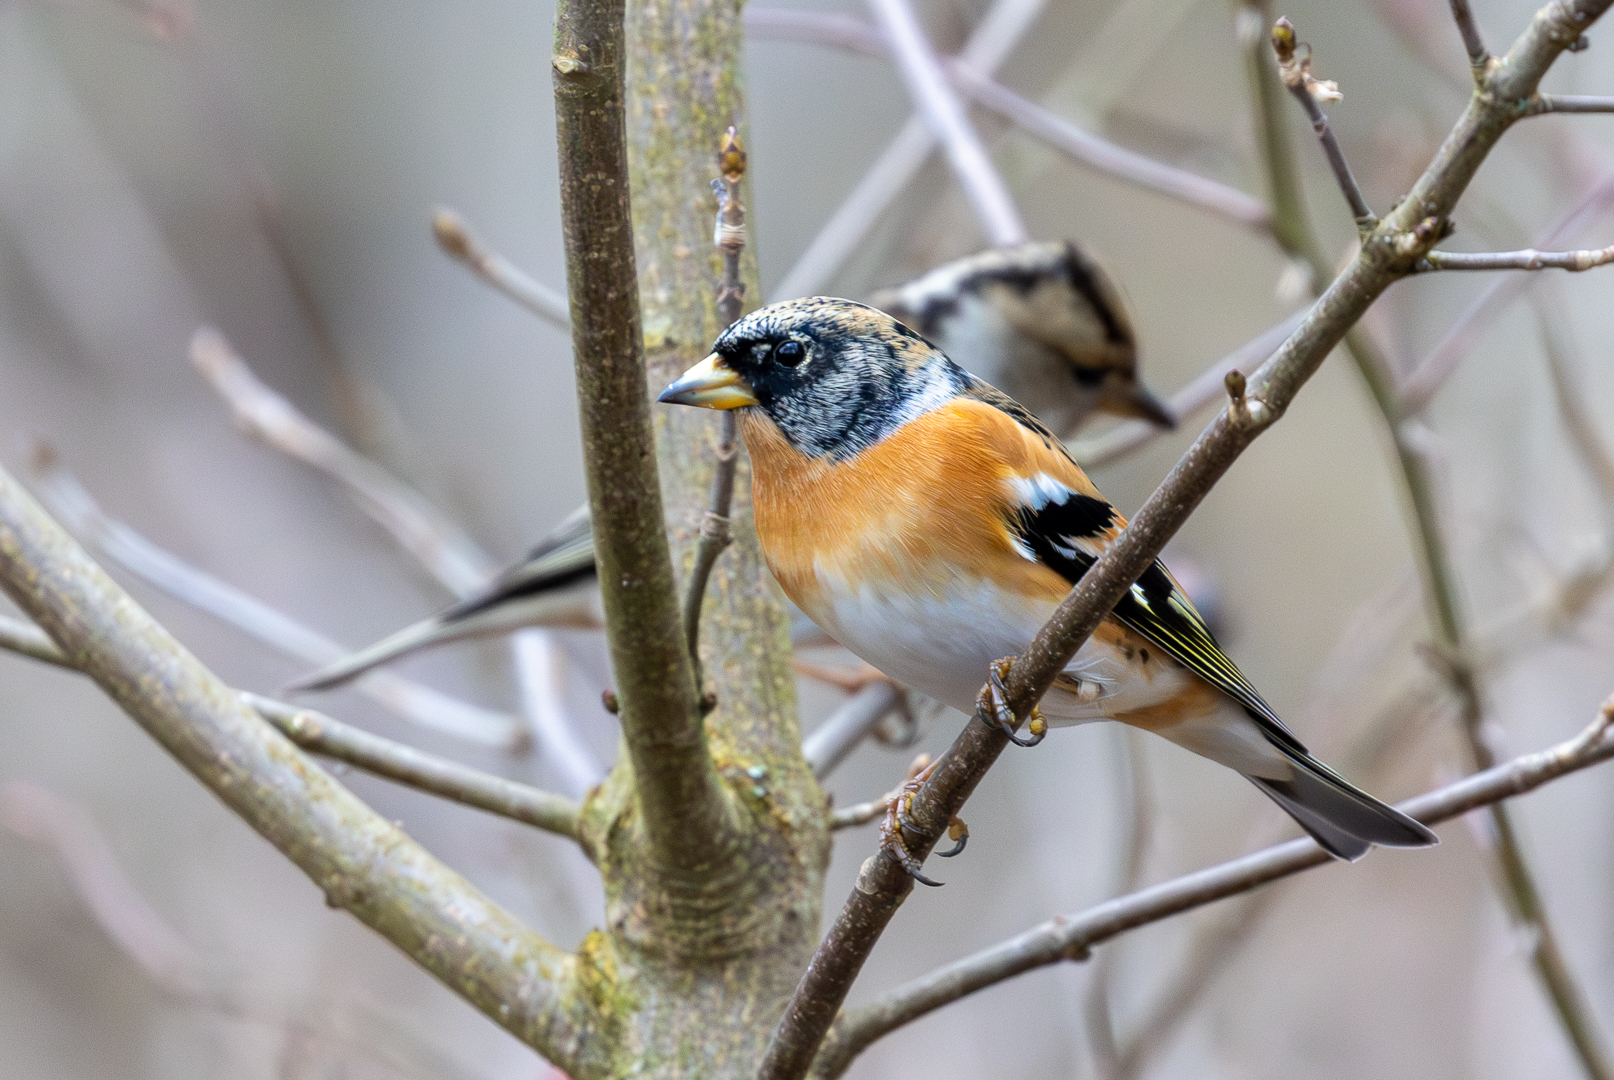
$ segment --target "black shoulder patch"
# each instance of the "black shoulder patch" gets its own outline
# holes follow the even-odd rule
[[[1014,419],[1016,423],[1040,437],[1049,447],[1065,453],[1062,443],[1051,430],[1015,400],[976,377],[970,375],[968,384],[960,392],[960,396],[978,400],[995,408]]]

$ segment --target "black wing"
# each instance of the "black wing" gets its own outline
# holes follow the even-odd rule
[[[1116,618],[1205,680],[1235,699],[1284,743],[1304,753],[1302,745],[1233,662],[1222,651],[1203,619],[1160,561],[1156,560],[1112,610]],[[1104,500],[1074,492],[1060,484],[1058,492],[1044,484],[1033,501],[1014,506],[1009,523],[1012,532],[1035,557],[1074,585],[1094,563],[1123,524],[1119,514]]]

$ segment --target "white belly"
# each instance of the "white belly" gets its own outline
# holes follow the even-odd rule
[[[803,610],[842,645],[895,680],[965,713],[973,712],[991,662],[1023,652],[1056,606],[1010,593],[983,579],[957,574],[924,594],[875,588],[866,582],[854,589],[837,574],[819,572],[822,602]],[[1086,685],[1080,695],[1052,689],[1040,705],[1044,715],[1055,727],[1090,721],[1162,703],[1194,676],[1161,654],[1147,670],[1101,642],[1089,640],[1064,670]]]

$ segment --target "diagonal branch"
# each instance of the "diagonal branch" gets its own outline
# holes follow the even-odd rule
[[[943,73],[940,64],[908,0],[869,0],[872,10],[894,52],[897,67],[919,112],[924,116],[943,149],[967,199],[992,246],[1011,246],[1025,242],[1028,235],[1012,198]]]
[[[563,331],[570,331],[570,314],[565,296],[533,278],[497,251],[486,245],[457,211],[440,207],[432,217],[433,235],[443,251],[470,270],[480,279],[528,310]]]
[[[685,638],[664,519],[649,406],[632,229],[624,119],[624,45],[622,0],[563,0],[557,12],[552,73],[555,94],[562,212],[582,439],[600,580],[621,719],[651,861],[660,871],[698,881],[724,869],[740,822],[711,757]]]
[[[1035,968],[1068,960],[1086,960],[1093,946],[1132,930],[1261,886],[1308,869],[1329,864],[1333,860],[1310,839],[1303,837],[1109,901],[1076,915],[1057,917],[1017,936],[888,991],[868,1005],[846,1013],[813,1069],[816,1080],[828,1080],[839,1075],[858,1053],[884,1034],[946,1004]],[[1559,778],[1614,758],[1614,700],[1612,696],[1602,707],[1596,720],[1577,737],[1543,751],[1527,755],[1399,804],[1399,808],[1424,824],[1436,824],[1526,793]]]
[[[575,992],[574,965],[565,952],[531,932],[309,761],[124,593],[4,470],[0,470],[0,587],[48,634],[73,665],[91,677],[187,770],[310,877],[332,907],[345,908],[502,1026],[564,1066],[575,1057],[582,1033],[601,1022],[585,995]]]
[[[314,711],[244,691],[241,696],[255,711],[303,749],[347,763],[370,774],[574,839],[577,835],[577,805],[569,799],[481,771],[350,726]],[[80,670],[37,625],[0,615],[0,648],[74,671]]]
[[[1125,529],[1062,602],[1031,644],[1014,662],[1006,679],[1006,702],[1016,717],[1024,717],[1083,643],[1241,453],[1285,412],[1295,395],[1380,294],[1405,275],[1433,245],[1461,195],[1559,53],[1588,27],[1614,0],[1557,0],[1544,8],[1471,98],[1447,139],[1408,196],[1376,224],[1359,251],[1308,312],[1299,327],[1194,443]],[[759,1075],[765,1080],[795,1080],[804,1074],[867,956],[914,883],[893,852],[885,848],[864,863],[853,892],[826,935],[777,1026]],[[1007,737],[976,713],[912,799],[910,854],[922,861],[1007,744]]]

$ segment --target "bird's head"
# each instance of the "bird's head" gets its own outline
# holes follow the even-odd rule
[[[843,459],[881,440],[907,420],[947,402],[969,386],[972,378],[916,333],[879,310],[847,300],[815,296],[769,305],[740,319],[720,335],[710,355],[665,389],[658,401],[719,409],[750,408],[766,415],[797,450],[810,456]]]

